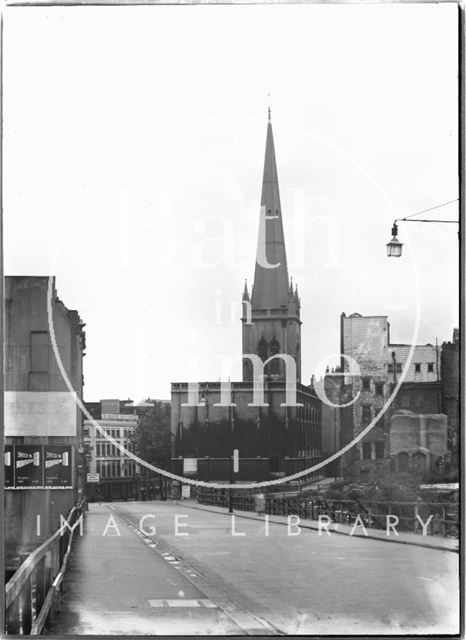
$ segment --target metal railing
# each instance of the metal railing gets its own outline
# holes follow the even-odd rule
[[[265,499],[266,505],[265,513],[280,516],[296,515],[303,519],[318,520],[320,516],[328,516],[332,522],[364,525],[364,527],[387,530],[387,523],[395,524],[396,530],[422,534],[424,524],[428,535],[438,535],[446,537],[459,537],[458,503],[450,502],[424,502],[366,501],[306,498],[298,496],[290,497],[267,495]],[[199,491],[198,502],[202,504],[228,508],[228,491]],[[234,511],[255,511],[254,495],[250,491],[234,494],[232,499]],[[393,516],[389,520],[386,516]]]
[[[7,583],[5,589],[6,633],[21,635],[25,634],[36,635],[40,634],[46,623],[59,608],[60,602],[61,587],[75,531],[78,525],[82,534],[84,502],[82,502],[71,509],[66,521],[62,521],[59,529],[48,539],[30,554]]]

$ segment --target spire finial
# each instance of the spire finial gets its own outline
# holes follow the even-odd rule
[[[271,121],[271,114],[270,97],[270,91],[268,94],[268,103],[269,101],[268,110],[268,119],[270,123]]]
[[[247,284],[247,280],[245,280],[245,283],[243,293],[243,298],[242,296],[243,301],[250,301],[248,289]]]

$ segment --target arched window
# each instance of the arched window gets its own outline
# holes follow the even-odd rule
[[[266,340],[262,337],[258,344],[258,354],[262,361],[265,361],[268,357],[268,344]]]
[[[413,473],[423,475],[426,471],[426,455],[422,452],[416,452],[412,458],[412,469]]]

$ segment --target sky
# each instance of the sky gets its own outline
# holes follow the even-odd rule
[[[86,324],[85,398],[170,398],[170,382],[220,379],[220,358],[241,354],[240,300],[245,278],[252,285],[258,229],[268,105],[271,109],[289,269],[301,296],[303,383],[338,359],[340,314],[389,315],[392,342],[426,344],[450,340],[458,323],[458,255],[457,224],[399,224],[399,238],[404,244],[402,259],[388,259],[385,254],[393,220],[458,198],[457,163],[457,6],[450,4],[317,5],[218,5],[127,7],[6,7],[4,14],[4,203],[5,269],[6,275],[55,275],[58,294],[68,308],[77,309]],[[458,219],[457,202],[419,217]],[[234,367],[231,379],[240,379],[240,368]]]

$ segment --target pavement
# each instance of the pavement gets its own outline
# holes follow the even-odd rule
[[[200,590],[196,583],[197,574],[189,567],[182,566],[156,538],[144,535],[126,518],[119,513],[114,504],[90,504],[90,510],[85,514],[84,535],[75,539],[64,583],[61,611],[47,630],[47,634],[62,637],[66,635],[212,635],[243,635],[245,631],[258,635],[274,635],[276,629],[221,597],[214,603],[207,595],[208,589]]]
[[[233,517],[223,510],[187,501],[170,502],[132,502],[91,504],[85,519],[84,536],[78,537],[70,558],[69,570],[65,576],[62,610],[48,633],[57,636],[106,634],[113,635],[331,635],[452,634],[458,632],[459,590],[459,555],[448,549],[416,544],[389,544],[385,538],[319,533],[309,521],[298,523],[301,528],[284,526],[286,518],[271,516],[268,523],[254,514],[236,513]]]
[[[387,542],[417,546],[446,551],[459,552],[459,539],[427,535],[412,532],[396,532],[377,529],[361,526],[357,526],[340,523],[331,523],[328,528],[329,535],[338,534],[374,539]],[[225,514],[226,508],[200,504],[193,500],[177,501],[177,504],[191,508]],[[299,527],[318,531],[322,529],[322,534],[328,535],[322,525],[316,520],[304,519],[299,521]],[[264,521],[264,517],[252,512],[235,510],[238,517],[247,518]],[[270,515],[268,518],[269,522],[288,526],[288,520],[287,516]]]

